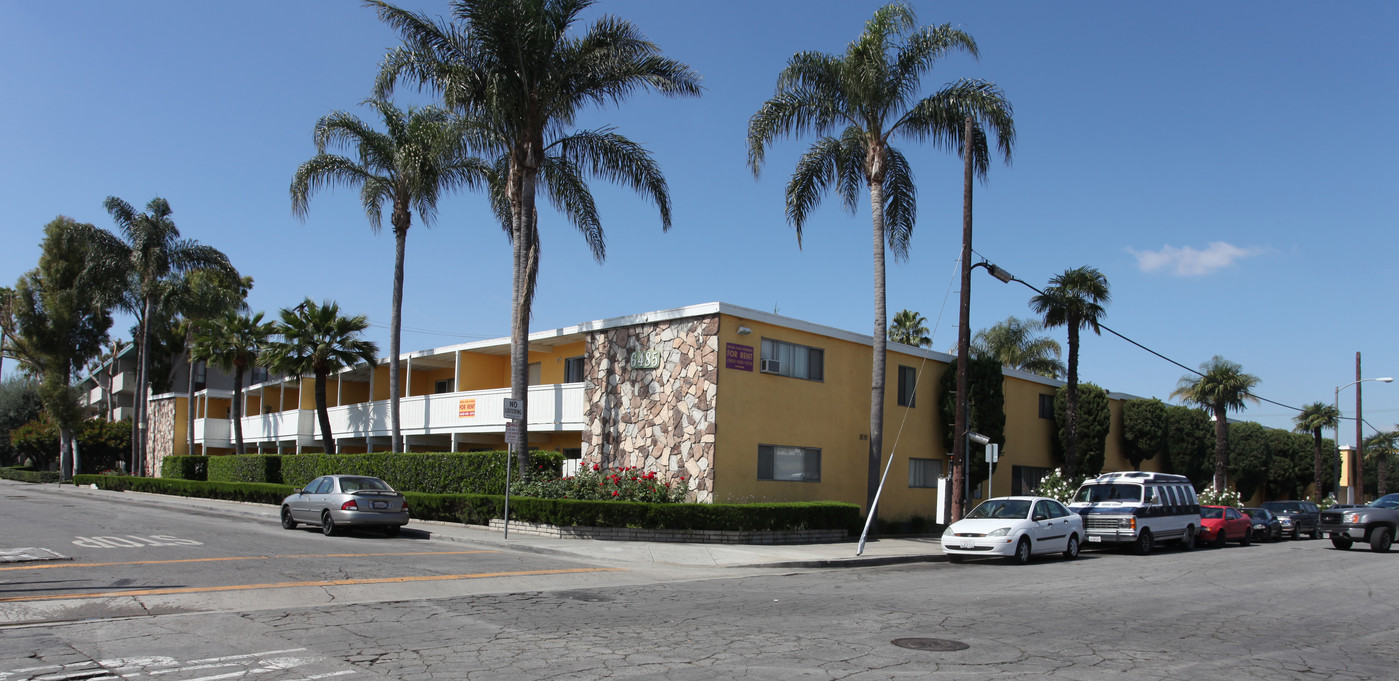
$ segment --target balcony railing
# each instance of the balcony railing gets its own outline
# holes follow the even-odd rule
[[[506,426],[502,406],[511,393],[508,388],[406,397],[400,400],[401,432],[405,435],[445,435],[455,433],[502,433]],[[529,431],[541,432],[581,430],[583,426],[583,383],[531,386],[529,390]],[[320,436],[315,409],[300,409],[243,417],[242,422],[245,444],[294,439],[302,445],[316,445]],[[333,437],[340,438],[391,437],[388,400],[328,408]],[[231,447],[231,419],[197,419],[195,441],[211,447]]]

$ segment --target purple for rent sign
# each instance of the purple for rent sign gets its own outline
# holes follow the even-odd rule
[[[725,353],[726,357],[725,366],[730,369],[736,369],[746,371],[752,371],[754,366],[754,347],[732,343],[726,343]]]

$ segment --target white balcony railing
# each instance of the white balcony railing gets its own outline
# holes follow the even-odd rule
[[[401,432],[405,435],[444,435],[454,433],[496,433],[505,431],[503,404],[510,394],[509,388],[407,397],[400,400]],[[529,391],[529,431],[567,431],[583,429],[583,383],[532,386]],[[267,442],[294,438],[302,445],[314,445],[320,437],[316,411],[310,408],[243,417],[242,424],[245,443]],[[387,400],[328,408],[332,434],[337,438],[387,437],[391,435]],[[195,441],[211,447],[231,447],[231,421],[227,419],[197,419]]]

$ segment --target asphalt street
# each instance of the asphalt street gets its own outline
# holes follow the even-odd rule
[[[1023,567],[989,561],[927,562],[835,569],[686,566],[541,553],[495,543],[403,536],[392,540],[368,534],[328,538],[249,517],[124,504],[109,498],[35,494],[5,485],[0,507],[7,529],[1,546],[47,538],[50,548],[65,539],[73,560],[0,565],[0,608],[53,606],[51,621],[17,620],[1,608],[0,679],[533,679],[889,679],[920,678],[1208,679],[1374,679],[1395,678],[1399,555],[1334,550],[1327,541],[1309,540],[1191,551],[1165,550],[1146,557],[1090,550],[1079,559],[1045,558]],[[186,592],[133,598],[120,591],[189,588]],[[126,538],[139,546],[94,547],[104,537]],[[71,565],[6,571],[7,566]]]

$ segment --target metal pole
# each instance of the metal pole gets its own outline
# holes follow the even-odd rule
[[[510,471],[514,464],[515,449],[516,445],[507,442],[507,459],[505,469],[505,491],[504,514],[504,531],[503,538],[508,540],[509,514],[510,478]]]
[[[1333,463],[1333,493],[1338,503],[1341,503],[1340,480],[1340,476],[1342,464],[1339,446],[1339,430],[1341,419],[1341,413],[1339,409],[1339,391],[1341,387],[1337,386],[1335,393],[1333,405],[1336,411],[1336,420],[1333,428],[1335,437],[1333,443],[1334,452]]]
[[[1353,478],[1349,503],[1358,503],[1364,498],[1363,481],[1363,454],[1364,448],[1362,430],[1363,420],[1361,408],[1362,400],[1361,353],[1356,351],[1356,428],[1354,478]]]

